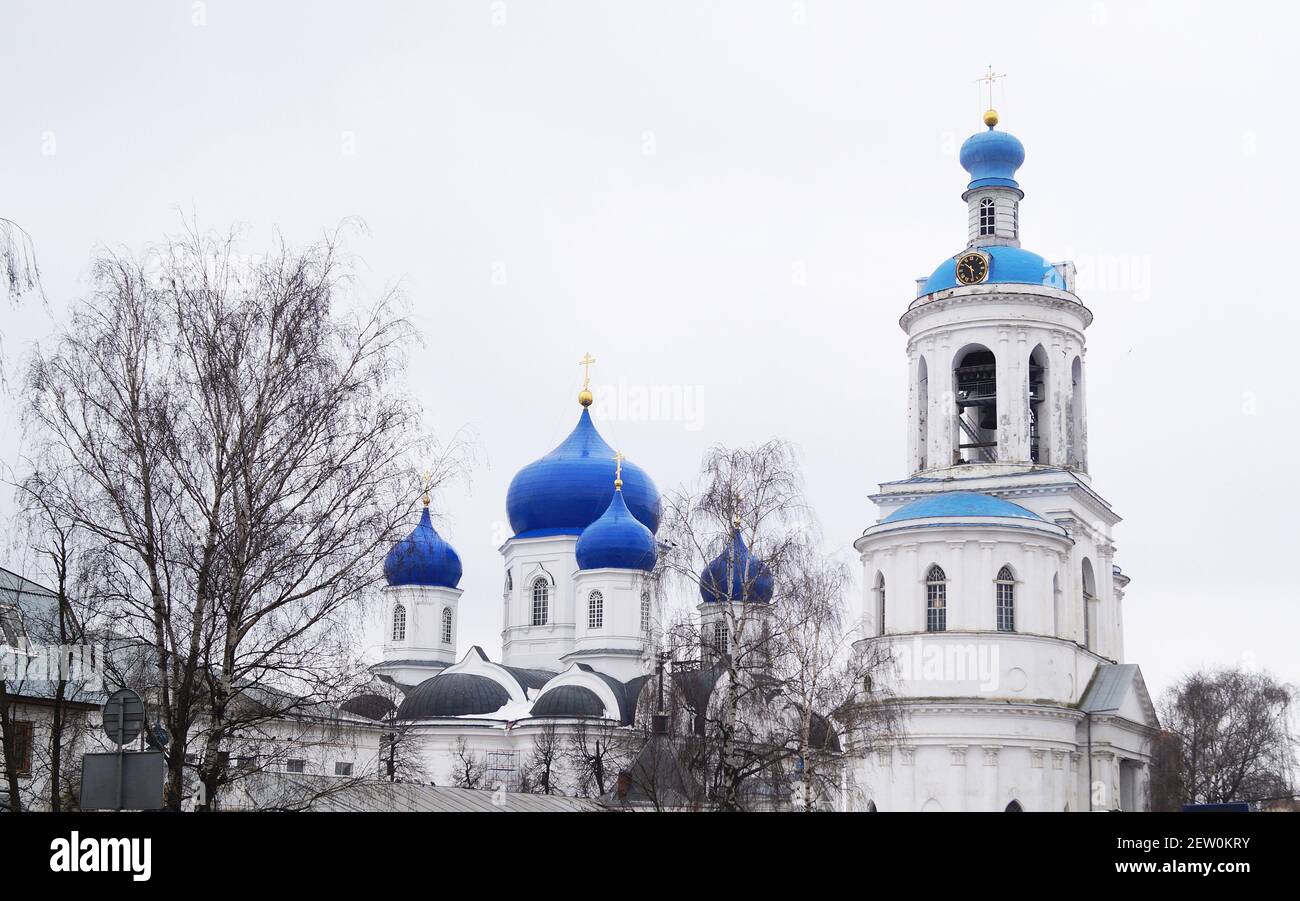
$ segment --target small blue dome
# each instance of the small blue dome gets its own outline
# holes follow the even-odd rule
[[[751,554],[737,528],[728,546],[722,553],[707,565],[700,575],[700,593],[704,602],[709,603],[732,600],[767,603],[773,597],[774,581],[769,569],[763,562]],[[731,578],[728,590],[728,577],[729,569]]]
[[[517,538],[549,535],[579,535],[609,508],[614,489],[615,466],[614,451],[595,429],[588,410],[584,409],[573,432],[553,451],[522,469],[513,479],[507,493],[507,517]],[[622,469],[624,499],[629,512],[653,533],[658,529],[661,509],[659,493],[651,478],[638,466],[624,459]]]
[[[1025,151],[1021,142],[1011,134],[997,131],[990,127],[987,131],[972,135],[961,145],[959,157],[961,164],[972,177],[967,189],[993,186],[1020,188],[1015,179],[1016,170],[1024,163]]]
[[[988,246],[979,249],[991,257],[986,283],[1009,283],[1035,285],[1065,290],[1065,282],[1059,271],[1043,257],[1030,251],[1010,246]],[[939,265],[921,288],[918,296],[961,286],[957,279],[955,258],[949,258]]]
[[[462,565],[458,554],[433,528],[428,508],[426,506],[415,529],[407,537],[396,543],[386,556],[383,567],[385,577],[389,585],[418,585],[456,588],[462,576]]]
[[[621,490],[615,490],[613,497],[603,515],[584,530],[576,545],[575,552],[578,565],[581,570],[606,568],[652,570],[656,562],[657,551],[654,534],[630,513]]]
[[[937,517],[1011,517],[1043,521],[1038,515],[1023,507],[996,497],[976,492],[953,491],[938,494],[917,500],[903,506],[886,517],[882,523]]]

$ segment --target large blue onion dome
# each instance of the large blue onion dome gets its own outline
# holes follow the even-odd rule
[[[960,164],[972,176],[967,190],[983,187],[996,186],[1020,189],[1015,177],[1016,171],[1024,162],[1025,152],[1023,145],[1016,137],[1006,132],[996,131],[991,124],[987,131],[972,135],[961,146],[959,156]]]
[[[551,535],[579,535],[608,509],[614,492],[615,453],[595,429],[588,410],[584,408],[576,427],[559,446],[515,475],[508,489],[507,500],[508,518],[516,537],[533,537]],[[660,496],[653,481],[639,466],[623,460],[622,470],[624,500],[630,513],[653,533],[657,531],[660,518]]]
[[[1000,517],[1029,519],[1042,521],[1041,517],[1026,508],[1011,502],[986,494],[964,491],[951,491],[940,493],[908,503],[887,516],[882,522],[887,523],[916,519],[923,519],[939,517]]]
[[[579,569],[586,570],[605,568],[652,570],[658,557],[654,534],[632,514],[625,503],[620,485],[617,481],[613,496],[604,514],[583,531],[576,545],[575,552]]]
[[[977,248],[990,257],[988,272],[984,282],[988,284],[1004,283],[1033,285],[1065,290],[1066,284],[1061,272],[1051,263],[1038,254],[1018,247],[997,245]],[[958,257],[965,256],[964,252],[956,257],[945,259],[934,271],[921,288],[918,296],[956,287],[966,287],[957,280],[956,265]]]
[[[427,503],[418,524],[408,536],[395,544],[384,559],[383,571],[389,585],[414,585],[456,588],[462,576],[462,564],[456,551],[433,528]]]
[[[733,528],[730,542],[721,554],[708,564],[700,574],[700,594],[705,603],[735,601],[768,603],[773,596],[774,582],[769,568],[749,551],[738,528]]]

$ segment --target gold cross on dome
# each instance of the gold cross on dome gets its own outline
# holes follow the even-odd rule
[[[579,361],[579,365],[584,366],[584,382],[583,386],[584,390],[589,389],[590,365],[597,361],[589,353],[584,353],[584,357]]]
[[[987,108],[992,109],[994,105],[993,102],[993,88],[995,81],[1006,77],[1005,73],[994,73],[991,63],[987,68],[986,74],[980,78],[976,79],[977,84],[986,84],[988,91],[988,101]]]
[[[427,470],[423,474],[423,505],[427,508],[430,504],[430,492],[432,476],[432,473]]]

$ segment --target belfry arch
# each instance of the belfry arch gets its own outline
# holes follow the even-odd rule
[[[998,460],[997,424],[998,420],[997,362],[995,354],[984,345],[972,344],[962,349],[953,358],[953,381],[955,425],[955,438],[954,463],[992,463]]]

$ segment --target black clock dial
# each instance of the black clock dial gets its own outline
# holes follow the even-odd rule
[[[968,254],[960,259],[957,264],[957,279],[963,284],[974,284],[983,281],[987,274],[987,264],[984,258],[978,254]]]

